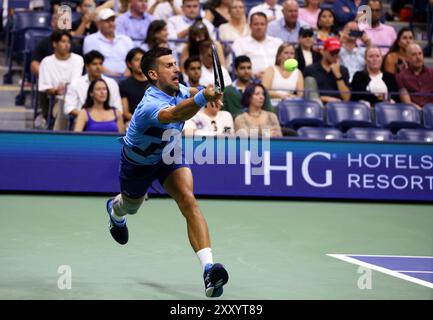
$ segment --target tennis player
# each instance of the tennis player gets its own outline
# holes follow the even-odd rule
[[[181,212],[186,219],[189,240],[201,263],[204,271],[203,275],[205,286],[206,297],[219,297],[223,292],[223,286],[228,282],[228,274],[222,264],[213,262],[210,240],[207,224],[199,208],[193,192],[193,180],[192,173],[181,151],[181,158],[168,165],[165,160],[175,149],[181,147],[181,134],[185,121],[191,118],[203,107],[209,102],[219,103],[222,93],[216,93],[211,85],[199,91],[195,88],[188,88],[179,83],[179,69],[170,49],[164,48],[155,48],[145,53],[141,62],[141,68],[151,84],[135,111],[131,120],[126,136],[120,139],[123,145],[121,155],[119,173],[121,193],[114,198],[108,200],[106,205],[109,216],[109,229],[112,236],[119,244],[126,244],[128,240],[128,229],[126,223],[126,216],[137,212],[143,202],[148,188],[154,180],[158,179],[170,196],[176,201]],[[171,137],[172,141],[165,141],[168,132]]]

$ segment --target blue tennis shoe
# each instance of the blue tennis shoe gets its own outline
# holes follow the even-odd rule
[[[118,222],[113,219],[111,215],[112,208],[114,199],[109,199],[106,204],[107,214],[108,212],[109,218],[109,229],[110,233],[112,236],[118,243],[123,245],[127,243],[129,237],[128,228],[126,224],[126,217],[124,221],[125,222]]]
[[[227,283],[229,278],[228,273],[222,264],[218,263],[213,264],[206,264],[204,274],[205,292],[207,297],[212,297],[212,298],[221,296],[223,292],[223,286]]]

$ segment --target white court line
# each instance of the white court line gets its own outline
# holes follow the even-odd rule
[[[410,256],[392,255],[376,255],[358,254],[343,254],[341,255],[350,256],[358,256],[363,257],[361,256],[372,257],[386,257],[409,258],[422,258],[433,259],[433,256]]]
[[[429,273],[433,274],[433,271],[421,271],[405,270],[394,270],[395,272],[399,272],[404,273],[402,272],[409,273],[422,273],[431,274]]]
[[[329,256],[350,263],[365,267],[374,270],[393,276],[398,278],[418,284],[433,289],[433,283],[415,278],[398,272],[381,267],[368,263],[363,262],[343,254],[326,254]],[[361,256],[361,255],[349,254],[352,256]],[[362,255],[364,256],[370,256],[368,255]],[[392,257],[398,257],[397,255]]]

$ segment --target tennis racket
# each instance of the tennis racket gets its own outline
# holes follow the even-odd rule
[[[225,87],[224,82],[222,70],[218,55],[217,50],[214,44],[212,44],[211,49],[212,53],[212,57],[214,78],[214,86],[215,92],[221,93],[223,92]]]

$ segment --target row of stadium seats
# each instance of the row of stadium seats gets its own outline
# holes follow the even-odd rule
[[[393,141],[391,140],[425,143],[433,143],[433,130],[419,129],[399,129],[395,135],[388,129],[365,127],[357,127],[351,128],[345,133],[336,128],[318,127],[306,127],[300,127],[297,132],[299,138],[306,139],[328,140],[341,139],[351,139],[369,141]]]
[[[403,128],[422,128],[433,129],[433,104],[429,104],[425,105],[422,111],[410,104],[398,103],[394,104],[388,103],[378,103],[372,108],[361,102],[332,102],[323,107],[316,101],[296,100],[282,100],[277,106],[277,112],[281,126],[295,129],[296,130],[303,126],[332,127],[340,130],[344,132],[353,127],[374,127],[387,129],[394,133]]]

